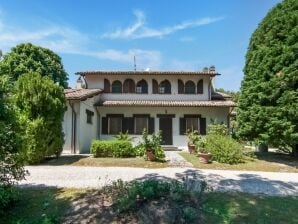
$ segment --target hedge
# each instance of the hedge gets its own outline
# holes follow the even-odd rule
[[[120,158],[131,157],[135,157],[136,155],[136,151],[133,147],[131,143],[132,142],[120,140],[95,140],[92,142],[91,149],[91,153],[92,153],[94,157],[116,157]]]

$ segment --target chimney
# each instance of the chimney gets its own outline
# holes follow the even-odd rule
[[[81,78],[81,75],[77,80],[76,85],[76,89],[82,89],[83,87],[83,82]]]
[[[215,66],[214,65],[210,66],[209,71],[209,72],[214,73],[215,73]]]
[[[208,73],[209,71],[208,67],[204,67],[203,70],[204,73]]]

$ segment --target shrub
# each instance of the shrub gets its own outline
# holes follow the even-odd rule
[[[17,201],[19,197],[19,194],[15,187],[10,186],[6,186],[0,185],[0,215],[2,215],[1,213],[13,203]]]
[[[120,158],[125,157],[135,157],[136,155],[135,149],[133,147],[131,143],[132,142],[127,141],[113,140],[94,140],[92,143],[91,148],[91,152],[94,156],[95,157],[116,157]]]
[[[141,143],[140,143],[134,147],[134,150],[136,154],[136,156],[144,156],[145,152],[145,148],[143,144]]]
[[[221,124],[216,123],[208,125],[208,134],[211,135],[228,135],[228,129],[226,125],[225,124]]]
[[[114,136],[115,139],[123,141],[132,141],[133,138],[129,136],[128,132],[127,131],[124,133],[120,132],[119,134]]]
[[[142,144],[145,150],[151,151],[155,155],[155,159],[158,161],[163,161],[165,158],[165,154],[161,146],[162,140],[162,135],[160,131],[158,134],[154,134],[154,132],[150,138],[148,135],[148,131],[145,129],[144,128],[142,139],[143,137],[143,142]]]
[[[207,141],[206,146],[207,150],[212,154],[214,160],[221,163],[233,164],[237,164],[238,163],[243,162],[243,158],[242,145],[235,141],[235,140],[228,136],[218,135],[207,135],[206,140]]]

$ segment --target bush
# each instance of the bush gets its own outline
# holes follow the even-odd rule
[[[156,134],[154,133],[149,137],[147,129],[144,129],[142,135],[143,141],[142,146],[143,146],[145,151],[147,150],[152,152],[154,154],[155,158],[155,160],[160,161],[164,161],[165,157],[165,155],[164,151],[161,146],[162,140],[162,136],[161,132],[159,132]]]
[[[1,213],[13,203],[17,201],[19,197],[19,194],[15,187],[9,186],[1,186],[0,184],[0,215],[2,215]]]
[[[238,163],[243,162],[243,156],[242,145],[235,141],[235,140],[228,136],[218,135],[207,135],[206,140],[206,146],[207,150],[211,153],[214,160],[221,163],[233,164],[237,164]]]
[[[95,140],[92,142],[91,149],[91,153],[92,153],[94,157],[116,157],[121,158],[130,157],[134,157],[136,156],[136,152],[131,143],[132,142],[127,141],[115,140]]]
[[[143,144],[141,143],[137,145],[134,147],[134,150],[136,154],[136,156],[144,156],[145,152],[145,148]]]
[[[219,124],[216,123],[208,125],[208,134],[211,135],[228,135],[228,129],[226,125],[224,124]]]

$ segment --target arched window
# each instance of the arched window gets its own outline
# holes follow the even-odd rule
[[[182,80],[178,79],[178,94],[183,94],[184,92],[184,84]]]
[[[110,93],[110,83],[108,79],[104,79],[104,92],[106,93]]]
[[[158,83],[154,78],[152,81],[152,92],[153,94],[157,94],[158,92]]]
[[[171,85],[169,81],[167,80],[165,80],[161,82],[159,88],[159,93],[162,94],[171,94]]]
[[[187,81],[185,84],[185,94],[195,94],[195,90],[196,86],[195,88],[195,83],[192,81]]]
[[[123,93],[135,93],[135,84],[133,80],[131,79],[127,79],[124,81],[123,88]]]
[[[203,94],[203,79],[202,79],[198,81],[197,88],[197,93],[199,94]]]
[[[112,93],[122,93],[122,83],[119,81],[117,80],[113,82],[112,85]]]
[[[147,83],[144,79],[142,80],[137,83],[136,92],[139,93],[148,93],[148,85]]]

